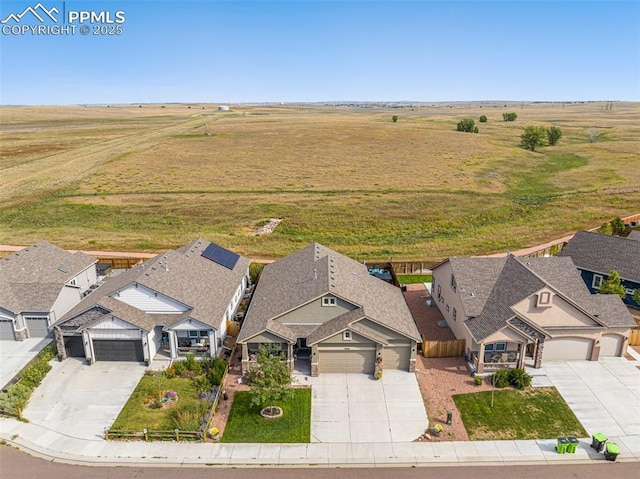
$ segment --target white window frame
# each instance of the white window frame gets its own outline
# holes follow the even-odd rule
[[[635,292],[635,290],[630,288],[625,288],[626,295],[633,296]]]
[[[188,330],[188,337],[191,338],[197,338],[199,337],[198,330]]]
[[[69,284],[72,286],[77,286],[77,278],[72,278],[74,279],[71,279]]]
[[[331,297],[327,296],[322,298],[322,306],[325,307],[334,307],[337,305],[337,301],[335,297]]]
[[[592,282],[592,288],[599,290],[601,287],[603,280],[604,282],[604,278],[603,276],[598,274],[594,274]]]
[[[344,331],[343,334],[343,340],[346,341],[350,341],[352,340],[352,336],[351,331]]]
[[[505,352],[506,350],[507,345],[506,342],[497,342],[499,343],[495,343],[495,351],[498,352]]]

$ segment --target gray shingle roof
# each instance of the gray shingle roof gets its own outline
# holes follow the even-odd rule
[[[327,294],[332,294],[363,309],[366,317],[375,322],[415,340],[420,342],[420,336],[401,291],[397,288],[368,274],[366,266],[317,243],[314,243],[264,267],[237,341],[243,342],[265,330],[280,335],[285,334],[295,339],[295,334],[282,325],[273,320],[280,316]]]
[[[627,237],[627,239],[638,241],[640,241],[640,230],[633,230]]]
[[[250,260],[241,256],[232,271],[201,256],[201,252],[211,243],[205,240],[199,239],[177,250],[169,250],[116,276],[108,278],[105,282],[62,318],[58,323],[62,323],[95,306],[102,306],[118,317],[148,331],[156,325],[162,324],[169,326],[189,317],[216,328],[220,328],[220,322],[229,303],[248,268]],[[136,282],[184,304],[191,308],[186,314],[164,315],[148,314],[109,296]]]
[[[27,247],[0,260],[0,306],[16,314],[23,312],[47,312],[51,310],[65,284],[98,260],[80,252],[71,253],[46,241],[42,241]]]
[[[570,256],[577,267],[581,269],[607,275],[611,270],[616,270],[623,279],[640,283],[640,241],[616,236],[612,236],[586,231],[578,231],[558,255],[561,256]]]
[[[511,306],[531,295],[544,287],[549,287],[593,317],[595,321],[610,327],[631,327],[635,324],[620,298],[615,295],[594,295],[590,294],[573,262],[567,257],[533,258],[520,258],[510,255],[505,258],[450,258],[451,263],[467,319],[465,323],[474,338],[479,341],[500,329],[515,315]]]

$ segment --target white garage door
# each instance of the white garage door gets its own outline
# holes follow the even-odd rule
[[[410,353],[410,345],[400,345],[385,347],[383,351],[383,369],[397,369],[407,371],[409,367]]]
[[[593,345],[593,341],[585,338],[560,338],[556,339],[544,340],[543,357],[543,362],[554,360],[581,360],[590,359]]]
[[[30,338],[41,337],[47,337],[49,334],[48,326],[48,322],[47,318],[37,317],[25,317]]]
[[[14,340],[13,324],[11,320],[0,320],[0,340]]]
[[[623,337],[616,335],[602,335],[600,342],[600,357],[604,357],[621,356],[621,350],[623,342]]]
[[[319,349],[319,364],[320,374],[329,373],[361,373],[370,374],[374,372],[375,360],[375,348],[359,349],[349,348],[351,349],[335,349],[327,350]]]

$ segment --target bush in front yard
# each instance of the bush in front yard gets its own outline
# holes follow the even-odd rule
[[[509,380],[512,385],[518,389],[523,389],[531,385],[532,377],[531,375],[527,374],[525,370],[521,368],[517,368],[509,370]]]
[[[176,428],[185,431],[196,431],[200,429],[201,424],[206,416],[209,408],[209,403],[206,401],[201,401],[199,402],[192,402],[178,405],[175,409],[172,410],[171,415]]]
[[[510,375],[508,370],[504,369],[500,369],[494,373],[490,376],[490,383],[498,388],[502,388],[507,387],[510,383]]]

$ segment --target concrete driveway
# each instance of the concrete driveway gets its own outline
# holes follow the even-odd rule
[[[53,339],[49,338],[30,338],[23,341],[0,340],[0,389],[8,384],[14,376],[36,356],[38,352],[44,348]]]
[[[90,366],[86,365],[84,361],[76,358],[70,358],[60,362],[52,361],[53,368],[34,392],[24,414],[30,422],[71,437],[94,440],[103,437],[104,427],[110,427],[135,388],[145,371],[145,366],[137,363],[123,362],[97,362]]]
[[[409,442],[414,440],[422,434],[429,425],[424,404],[414,372],[385,371],[382,380],[375,380],[371,376],[362,374],[326,374],[310,379],[312,385],[311,442],[334,443],[370,443]]]
[[[622,358],[605,358],[598,361],[561,361],[545,363],[544,368],[527,370],[534,376],[533,386],[555,386],[590,435],[599,431],[609,437],[640,434],[640,363]]]

